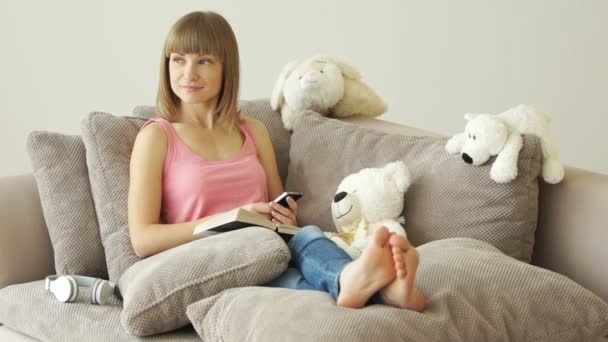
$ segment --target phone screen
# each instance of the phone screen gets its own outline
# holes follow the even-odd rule
[[[291,197],[293,199],[297,201],[298,199],[302,197],[303,194],[299,192],[285,192],[278,197],[273,201],[283,206],[288,208],[289,207],[287,203],[287,197]]]

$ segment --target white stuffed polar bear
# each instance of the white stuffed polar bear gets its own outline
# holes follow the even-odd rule
[[[347,252],[353,259],[358,258],[367,245],[372,234],[378,227],[385,226],[389,231],[406,237],[406,233],[401,223],[405,220],[400,216],[404,205],[404,195],[410,184],[411,177],[409,171],[403,162],[397,161],[388,164],[381,168],[367,168],[345,177],[339,185],[331,205],[332,217],[339,233],[325,232],[326,236]]]
[[[465,132],[454,135],[445,146],[448,153],[453,154],[460,154],[465,162],[474,165],[482,165],[492,156],[497,156],[489,174],[493,180],[499,183],[508,183],[517,177],[517,164],[519,153],[523,145],[522,134],[529,134],[536,135],[540,140],[543,158],[542,163],[542,177],[548,183],[554,184],[560,182],[564,176],[564,169],[559,157],[557,149],[549,133],[550,117],[546,114],[538,111],[528,105],[519,105],[497,115],[487,114],[465,114],[465,118],[468,122],[465,128]]]
[[[292,131],[298,113],[307,110],[312,110],[323,115],[332,115],[338,117],[342,117],[354,115],[377,116],[386,111],[386,105],[382,100],[371,88],[361,81],[361,76],[355,68],[345,63],[333,58],[325,56],[314,56],[303,61],[293,61],[284,66],[275,84],[270,100],[273,111],[280,110],[284,127]]]

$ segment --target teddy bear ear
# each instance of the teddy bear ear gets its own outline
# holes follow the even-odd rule
[[[471,113],[468,113],[464,114],[464,116],[465,120],[469,121],[479,115],[480,114]]]
[[[388,179],[396,184],[397,188],[400,192],[406,192],[409,187],[411,183],[411,175],[408,168],[403,161],[397,161],[387,164],[384,168],[385,172]]]
[[[285,82],[289,76],[300,62],[296,60],[290,62],[284,66],[275,83],[273,91],[270,99],[271,107],[275,111],[280,109],[284,102],[283,91],[284,86]]]

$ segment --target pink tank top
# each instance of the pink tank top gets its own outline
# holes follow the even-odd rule
[[[168,140],[167,152],[163,167],[162,184],[161,222],[171,224],[193,221],[206,216],[236,208],[246,204],[257,202],[268,202],[268,192],[266,174],[258,158],[256,146],[253,136],[245,119],[240,117],[240,127],[245,137],[243,145],[239,154],[233,158],[215,161],[206,159],[192,151],[177,135],[171,123],[163,118],[154,118],[146,122],[142,128],[154,122],[159,123],[165,130]]]

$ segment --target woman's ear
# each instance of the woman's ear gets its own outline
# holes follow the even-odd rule
[[[296,60],[288,63],[283,68],[275,84],[270,101],[271,103],[271,108],[276,111],[280,109],[284,102],[283,91],[284,86],[285,82],[290,75],[299,63],[300,62]]]

